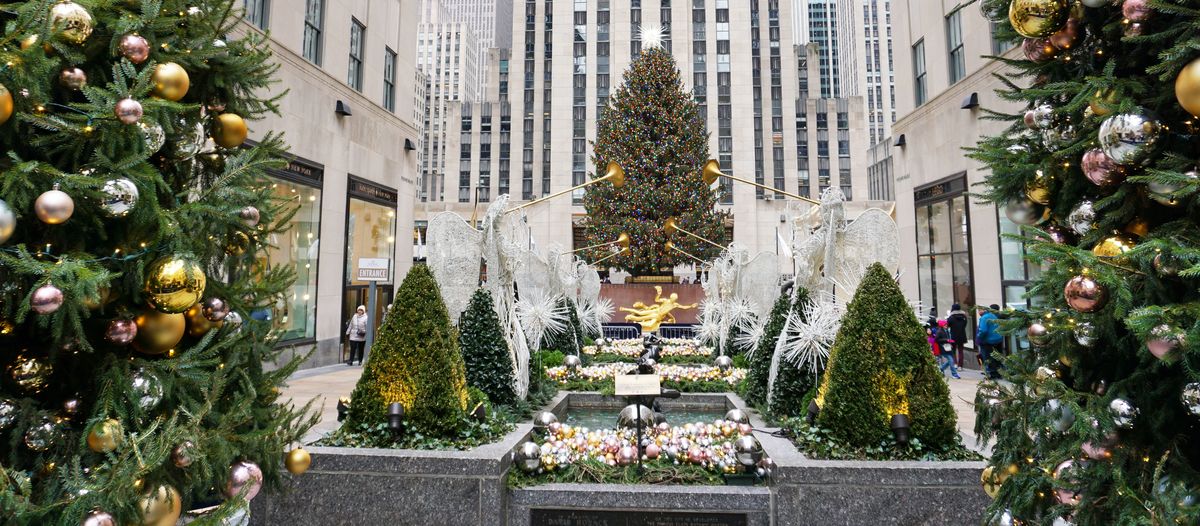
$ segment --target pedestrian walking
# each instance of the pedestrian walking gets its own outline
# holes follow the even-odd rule
[[[935,348],[938,354],[939,369],[943,375],[948,367],[953,378],[957,379],[961,378],[955,363],[951,334],[946,319],[937,320],[937,327],[934,331]]]
[[[984,368],[985,374],[988,378],[999,379],[998,365],[995,354],[999,352],[1000,346],[1003,342],[1003,337],[1000,333],[996,313],[999,309],[999,305],[993,304],[980,316],[975,337],[975,341],[980,354],[980,359]]]
[[[356,359],[361,366],[362,363],[366,338],[368,329],[368,319],[365,306],[360,305],[348,323],[346,333],[350,350],[347,365],[354,365]]]
[[[953,354],[957,367],[962,368],[963,364],[965,346],[967,339],[967,328],[969,321],[968,315],[961,308],[960,304],[954,303],[947,318],[950,335],[952,342]]]

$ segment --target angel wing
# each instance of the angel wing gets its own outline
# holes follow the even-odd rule
[[[456,324],[461,314],[466,308],[472,295],[478,286],[479,265],[482,254],[482,233],[472,227],[457,214],[450,212],[443,212],[434,216],[429,222],[427,232],[427,252],[428,264],[438,284],[444,302],[453,322]]]
[[[898,268],[900,255],[898,227],[892,218],[883,210],[872,208],[863,212],[853,221],[846,226],[839,239],[837,248],[839,263],[833,280],[851,294],[855,291],[867,267],[878,262],[894,274]]]
[[[737,293],[738,297],[746,300],[754,314],[759,318],[765,318],[770,312],[778,295],[778,288],[780,275],[777,255],[767,252],[761,252],[741,268],[737,286]]]

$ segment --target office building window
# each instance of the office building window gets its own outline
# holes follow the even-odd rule
[[[965,77],[965,56],[962,31],[961,9],[955,11],[946,17],[946,30],[948,46],[949,77],[951,85]]]
[[[304,58],[317,65],[321,64],[324,0],[306,0],[305,23],[303,38],[303,54]]]
[[[360,91],[362,90],[363,73],[363,51],[365,35],[365,26],[358,21],[352,18],[352,23],[350,33],[349,60],[347,83],[354,89]]]
[[[952,304],[970,305],[975,303],[972,273],[971,244],[967,189],[965,176],[959,176],[945,181],[917,188],[913,193],[916,207],[916,232],[918,263],[918,279],[921,302],[927,307],[935,308],[939,314],[947,312]]]
[[[1015,46],[1015,42],[998,38],[997,33],[999,27],[997,22],[991,22],[989,26],[992,46],[992,53],[999,56]]]
[[[923,39],[912,46],[913,65],[914,75],[914,86],[915,104],[919,106],[927,101],[927,76],[925,60],[924,44]]]
[[[397,53],[389,48],[385,48],[384,75],[384,85],[383,104],[384,108],[390,111],[395,111],[395,76]]]
[[[245,0],[243,2],[245,11],[244,16],[247,22],[261,29],[266,30],[269,23],[268,19],[270,0]]]

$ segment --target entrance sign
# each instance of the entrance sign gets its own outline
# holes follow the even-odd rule
[[[359,258],[357,269],[357,280],[362,281],[387,281],[390,276],[390,268],[391,260],[388,258]]]

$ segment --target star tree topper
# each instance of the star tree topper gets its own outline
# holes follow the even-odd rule
[[[661,47],[664,39],[664,28],[660,25],[650,24],[640,25],[639,32],[639,36],[645,50],[654,47]]]

